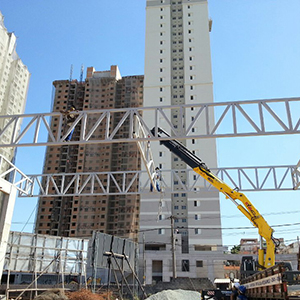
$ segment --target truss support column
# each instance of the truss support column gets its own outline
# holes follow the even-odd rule
[[[7,245],[10,231],[15,201],[17,193],[17,189],[10,183],[4,179],[0,178],[0,257],[5,258]],[[0,281],[2,276],[5,259],[1,259],[0,264]]]

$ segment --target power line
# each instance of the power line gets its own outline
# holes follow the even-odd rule
[[[292,211],[280,212],[272,212],[264,214],[260,214],[263,216],[280,215],[289,214],[293,214],[300,213],[300,210],[296,211]],[[227,218],[245,218],[244,216],[240,214],[235,214],[237,215],[221,215],[220,219]],[[36,224],[33,222],[24,221],[22,222],[13,222],[11,223],[17,225],[21,224],[25,224],[25,222],[28,225]],[[206,219],[219,219],[219,217],[202,216],[199,220],[200,221]],[[154,219],[154,218],[150,219],[150,218],[148,219],[143,219],[143,221],[153,221]],[[190,216],[185,219],[193,219],[194,221],[194,217]],[[179,219],[183,219],[185,218],[181,218],[177,217]],[[167,212],[171,215],[170,211]],[[164,220],[160,220],[158,221],[162,221]],[[157,216],[154,217],[156,218]],[[273,227],[275,226],[270,226]]]
[[[198,220],[212,219],[216,219],[235,218],[245,218],[245,216],[241,214],[237,214],[235,215],[220,215],[220,217],[212,216],[200,216],[202,217]],[[295,214],[300,213],[300,211],[287,211],[285,212],[273,212],[264,214],[260,214],[264,217],[265,216],[279,215],[290,214]],[[186,218],[178,217],[176,218],[180,219],[185,219],[194,220],[194,218],[195,217],[191,216]],[[142,219],[142,221],[152,221],[155,219],[153,218],[150,218],[146,219]],[[172,214],[168,211],[168,212],[170,215]],[[166,213],[161,214],[164,215],[166,215]],[[201,212],[197,214],[199,214],[201,215]],[[195,213],[196,216],[197,213]],[[162,221],[161,219],[160,221]]]
[[[177,228],[180,229],[200,229],[219,230],[232,230],[249,229],[253,229],[253,227],[247,227],[249,226],[241,227],[197,227],[187,227],[181,226]],[[287,227],[291,226],[300,225],[300,222],[296,223],[290,223],[284,224],[274,225],[271,227]],[[161,229],[170,229],[170,227],[158,227],[154,228],[146,229],[142,230],[139,230],[139,232],[144,232],[156,230]]]

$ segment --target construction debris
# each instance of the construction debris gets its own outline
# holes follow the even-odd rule
[[[68,300],[68,298],[65,294],[63,289],[52,289],[54,290],[49,290],[42,293],[34,298],[34,300]]]
[[[100,293],[99,291],[96,295],[96,293],[92,293],[90,290],[82,289],[81,290],[74,292],[67,292],[66,294],[69,300],[103,300],[114,299],[112,295],[112,292],[107,292],[107,291]],[[52,299],[55,300],[57,299]]]
[[[53,290],[49,290],[35,297],[34,300],[113,300],[112,292],[107,292],[107,291],[100,293],[95,294],[88,290],[84,289],[78,290],[80,291],[70,292],[65,292],[65,294],[63,289],[57,289]]]
[[[195,291],[184,290],[178,289],[180,290],[166,290],[150,296],[145,300],[197,300],[201,299],[201,295],[200,293]]]

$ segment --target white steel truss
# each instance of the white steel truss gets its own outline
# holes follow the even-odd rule
[[[21,195],[25,196],[26,197],[31,196],[31,193],[34,182],[33,179],[31,179],[20,170],[2,155],[0,153],[0,168],[1,172],[0,175],[0,179],[3,180],[7,181],[14,185]],[[0,190],[1,192],[2,188],[0,185]]]
[[[215,103],[152,107],[126,108],[121,109],[81,111],[72,125],[65,131],[64,116],[59,112],[36,114],[12,115],[0,116],[5,125],[0,130],[0,138],[5,137],[6,142],[2,142],[1,147],[14,147],[40,145],[41,146],[62,145],[64,140],[75,127],[80,129],[80,136],[78,140],[72,140],[69,144],[107,143],[136,142],[134,125],[137,118],[146,132],[148,140],[161,140],[156,134],[152,135],[150,130],[154,127],[161,127],[170,133],[170,139],[218,138],[223,137],[254,136],[263,135],[296,134],[300,133],[300,98],[285,98],[283,99],[270,99]],[[178,120],[185,120],[186,127],[182,126],[175,127],[172,123],[170,117],[170,110],[178,110]],[[120,121],[115,127],[111,127],[110,121],[113,114],[118,114]],[[101,138],[93,134],[99,126],[105,127],[104,132]],[[129,120],[129,130],[125,130],[121,138],[117,134],[124,124],[128,124]],[[50,127],[52,118],[57,118],[59,125],[55,128]],[[186,110],[190,110],[194,113],[190,119],[186,117]],[[147,116],[152,115],[147,121],[143,119],[143,112],[147,110]],[[18,123],[23,123],[22,129],[18,131]],[[210,115],[214,115],[215,123],[210,120]],[[202,129],[197,132],[193,132],[194,127]],[[138,138],[140,141],[147,139]]]
[[[135,128],[134,137],[135,137],[137,141],[137,145],[141,155],[141,159],[143,162],[150,181],[150,183],[152,187],[156,192],[157,190],[157,186],[154,181],[156,180],[154,179],[155,173],[155,164],[152,153],[150,145],[150,141],[146,140],[142,140],[138,141],[139,138],[143,137],[147,137],[147,134],[142,124],[140,119],[136,118],[135,123]]]
[[[108,195],[137,194],[150,193],[150,180],[147,171],[123,171],[121,172],[78,173],[68,173],[29,175],[30,181],[30,191],[19,190],[19,197],[25,197],[31,196],[38,197],[86,196]],[[293,190],[299,182],[300,177],[298,173],[297,177],[293,176],[296,166],[285,165],[287,166],[244,167],[232,168],[222,168],[210,169],[214,174],[232,186],[244,191],[262,191]],[[186,193],[201,193],[201,191],[215,191],[215,189],[191,169],[184,170],[162,170],[162,193],[177,193],[181,192]],[[180,176],[182,172],[186,174],[187,181],[183,182]],[[137,189],[136,182],[139,182]],[[171,179],[166,182],[166,178]]]

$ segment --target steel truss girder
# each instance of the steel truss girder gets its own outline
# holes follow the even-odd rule
[[[150,181],[147,171],[126,171],[124,172],[79,173],[44,174],[40,175],[27,175],[32,182],[30,196],[39,197],[85,196],[115,195],[144,194],[150,193]],[[231,168],[219,168],[211,169],[214,174],[232,186],[244,191],[266,191],[291,190],[295,189],[295,177],[298,184],[300,176],[294,177],[295,166],[286,165],[286,166],[245,167]],[[205,181],[190,168],[185,170],[162,170],[162,183],[163,193],[201,193],[201,191],[216,191],[212,186]],[[186,173],[187,182],[183,182],[181,179],[181,173]],[[19,197],[28,197],[28,194],[24,193],[20,190]],[[136,189],[137,182],[139,183]]]
[[[156,133],[153,137],[150,131],[152,127],[161,127],[170,133],[170,139],[186,139],[228,137],[268,135],[289,134],[300,133],[300,98],[284,98],[282,99],[271,99],[244,101],[197,104],[171,106],[147,107],[83,111],[79,112],[75,122],[62,134],[64,127],[64,116],[59,112],[50,113],[0,116],[0,119],[4,124],[0,131],[0,138],[5,135],[9,137],[9,142],[1,144],[1,147],[14,147],[40,145],[49,146],[62,145],[66,137],[73,128],[80,128],[80,138],[69,143],[74,144],[105,143],[136,142],[134,125],[137,118],[148,134],[147,140],[161,140]],[[172,124],[171,116],[176,110],[178,120],[184,120],[185,126],[176,127]],[[111,127],[110,122],[113,114],[118,114],[119,122],[115,127]],[[101,125],[104,133],[100,138],[93,135]],[[59,124],[55,129],[51,127],[51,118],[56,118]],[[122,135],[117,135],[124,125],[129,126],[129,130],[123,130]],[[18,126],[22,122],[22,129],[18,132]],[[147,121],[142,117],[147,111]],[[137,138],[142,141],[146,138]]]
[[[0,154],[0,177],[1,181],[2,179],[9,182],[13,185],[15,186],[19,193],[25,197],[27,197],[31,196],[31,192],[33,187],[33,180],[31,179],[20,170],[2,155]],[[0,185],[0,191],[2,191],[2,187]]]

